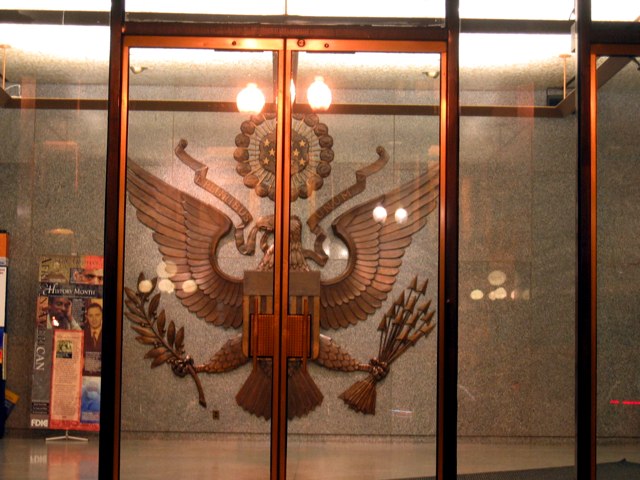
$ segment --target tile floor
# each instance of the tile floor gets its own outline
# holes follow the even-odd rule
[[[252,480],[268,478],[268,443],[263,440],[179,439],[122,439],[121,478],[138,480],[155,479],[217,479]],[[388,442],[304,441],[299,443],[294,440],[289,444],[288,478],[292,480],[333,480],[362,479],[383,480],[435,475],[435,447],[434,443]],[[85,442],[64,441],[46,442],[44,438],[33,439],[8,437],[0,440],[0,478],[4,480],[82,480],[97,479],[98,465],[98,440],[94,437]],[[571,465],[573,461],[573,445],[568,443],[552,445],[497,443],[460,443],[458,449],[459,473],[524,469]],[[628,461],[640,463],[640,444],[605,445],[599,448],[598,462],[618,461],[625,457]]]

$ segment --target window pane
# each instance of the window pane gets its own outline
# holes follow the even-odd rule
[[[572,13],[574,6],[574,0],[540,0],[533,2],[528,1],[498,0],[460,0],[460,18],[467,18],[496,19],[527,19],[550,20],[568,20]]]
[[[249,15],[283,15],[352,18],[375,17],[402,18],[444,18],[444,0],[424,0],[417,2],[413,0],[402,0],[392,3],[382,0],[345,2],[338,0],[329,0],[322,2],[310,2],[306,0],[272,0],[268,1],[254,0],[246,0],[239,2],[200,0],[190,0],[177,3],[171,0],[128,0],[126,7],[128,12],[173,13]]]
[[[461,90],[460,95],[462,105],[494,105],[517,106],[535,105],[542,106],[558,103],[568,92],[562,88],[575,75],[575,56],[571,55],[571,35],[475,34],[461,35],[460,48]]]
[[[110,0],[3,0],[1,9],[12,10],[10,9],[25,10],[60,11],[110,11],[111,5]]]
[[[638,21],[640,18],[640,6],[637,2],[625,0],[592,0],[592,20],[599,21]]]
[[[266,1],[258,0],[244,0],[236,2],[230,2],[226,0],[187,0],[179,2],[172,0],[127,0],[125,5],[127,12],[168,13],[227,15],[281,15],[285,13],[286,0],[270,0]]]
[[[7,389],[21,396],[7,421],[7,431],[23,432],[31,428],[34,439],[23,439],[8,435],[3,441],[3,454],[13,459],[0,465],[0,478],[53,478],[61,475],[71,478],[98,478],[98,440],[100,392],[104,216],[107,125],[108,27],[77,27],[3,24],[0,28],[0,44],[11,45],[6,51],[6,77],[0,103],[0,129],[2,141],[0,152],[0,228],[9,232],[9,252],[7,314],[8,349],[7,360]],[[75,437],[91,439],[86,443],[77,443],[70,455],[67,442],[43,442],[43,436],[63,438],[70,429]],[[90,108],[81,100],[96,99]]]
[[[536,106],[545,95],[547,86],[562,84],[562,68],[550,79],[539,71],[536,52],[527,50],[518,66],[505,64],[491,68],[473,70],[462,68],[460,162],[460,209],[458,435],[458,473],[506,470],[514,471],[573,464],[574,394],[575,160],[576,124],[574,115],[563,116]],[[509,55],[509,43],[496,34],[493,48],[486,52],[490,58],[499,59]],[[474,41],[465,35],[461,57],[473,57],[468,49]],[[475,104],[490,103],[491,109],[483,110]]]
[[[364,1],[360,0],[346,2],[339,0],[329,0],[322,2],[311,2],[307,0],[289,0],[287,6],[287,13],[291,15],[314,16],[325,16],[351,18],[366,17],[413,18],[444,18],[445,6],[444,0],[400,0],[392,2],[381,0]]]
[[[128,170],[124,281],[130,291],[143,292],[148,284],[151,296],[157,296],[166,328],[154,320],[150,303],[142,304],[142,312],[128,302],[123,322],[121,478],[136,479],[146,475],[180,478],[196,458],[199,470],[221,478],[267,478],[269,468],[270,422],[259,415],[271,416],[271,374],[259,375],[272,366],[268,361],[260,362],[256,383],[251,363],[242,351],[243,301],[248,305],[249,294],[243,291],[243,281],[260,261],[263,252],[254,243],[265,236],[257,236],[257,224],[273,217],[274,202],[259,197],[250,184],[258,189],[262,182],[273,184],[273,163],[257,176],[238,161],[237,151],[246,143],[250,115],[237,112],[236,96],[250,82],[263,92],[267,119],[254,129],[256,134],[269,130],[270,138],[275,140],[276,51],[222,51],[182,48],[134,48],[130,49],[129,103],[127,153]],[[261,288],[261,313],[272,313],[272,285]],[[138,458],[160,450],[169,461],[141,464]],[[252,399],[266,407],[258,411],[240,392],[257,386]],[[150,352],[164,347],[165,360]],[[145,330],[140,330],[140,314],[146,319]],[[182,365],[190,374],[181,376],[177,366]],[[187,355],[194,363],[190,372]],[[183,331],[183,341],[176,340]]]
[[[625,458],[629,461],[640,462],[640,447],[637,442],[638,426],[640,419],[640,385],[637,374],[640,363],[637,355],[640,332],[638,325],[639,306],[637,298],[640,273],[638,266],[640,259],[638,233],[640,213],[640,174],[638,167],[640,160],[640,128],[637,121],[637,112],[640,107],[640,77],[631,57],[600,58],[603,65],[615,68],[618,72],[612,79],[598,88],[597,183],[598,268],[597,313],[598,391],[597,404],[598,462],[612,462]]]

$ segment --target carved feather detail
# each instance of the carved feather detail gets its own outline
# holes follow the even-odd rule
[[[134,162],[128,161],[127,187],[130,201],[136,207],[138,220],[154,231],[153,237],[165,262],[177,266],[176,272],[170,277],[175,287],[175,294],[190,311],[200,318],[219,326],[238,328],[242,323],[242,281],[221,272],[216,259],[216,249],[221,239],[232,230],[232,222],[226,215],[217,209],[169,185],[143,169]]]
[[[425,226],[427,216],[436,208],[438,196],[438,168],[432,168],[417,178],[385,194],[357,206],[339,216],[332,224],[333,232],[346,243],[349,253],[349,261],[346,269],[338,278],[321,281],[321,326],[325,329],[333,329],[344,328],[365,319],[380,306],[392,288],[400,268],[405,250],[411,243],[413,235]],[[408,214],[406,221],[398,224],[391,215],[383,222],[377,222],[372,215],[373,209],[378,206],[382,206],[389,212],[394,212],[399,208],[404,208]]]
[[[318,358],[314,361],[324,367],[329,369],[348,372],[351,372],[363,369],[360,363],[345,350],[334,342],[331,338],[321,334],[320,337],[320,345]]]
[[[242,335],[236,335],[228,340],[212,357],[207,364],[195,366],[196,372],[217,373],[221,373],[233,370],[247,363],[249,359],[243,354],[242,347]]]
[[[272,360],[259,359],[245,382],[236,396],[236,401],[238,405],[248,412],[258,417],[270,420],[271,416]],[[290,360],[288,366],[287,409],[287,415],[288,419],[298,418],[306,415],[322,403],[323,395],[310,375],[307,369],[303,366],[301,361],[295,360]]]

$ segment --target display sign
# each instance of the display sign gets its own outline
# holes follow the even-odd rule
[[[47,256],[40,259],[39,270],[39,288],[36,306],[36,324],[31,411],[31,427],[70,430],[99,430],[100,384],[102,344],[102,312],[103,258],[98,256]]]
[[[8,263],[8,250],[9,236],[6,231],[0,231],[0,406],[5,404],[5,385],[7,369],[6,356],[6,349],[7,341],[5,319],[6,321],[6,306]],[[9,411],[1,407],[0,412],[0,439],[4,436],[5,421]]]

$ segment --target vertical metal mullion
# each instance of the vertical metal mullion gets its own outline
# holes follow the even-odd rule
[[[459,49],[460,21],[458,11],[459,0],[446,0],[447,50],[442,62],[441,99],[441,130],[440,134],[441,150],[440,175],[439,248],[438,355],[437,434],[437,478],[441,480],[457,478],[457,386],[458,364],[458,258],[459,242],[458,238],[459,222]]]
[[[596,476],[596,292],[596,210],[595,107],[595,63],[591,53],[591,0],[576,0],[577,56],[577,110],[578,114],[577,219],[576,316],[575,322],[576,340],[576,385],[575,398],[576,438],[575,457],[577,478],[587,480],[595,480]]]
[[[110,55],[108,105],[108,129],[105,201],[104,268],[106,274],[104,278],[103,299],[105,319],[103,331],[104,346],[102,357],[100,429],[99,444],[99,479],[118,479],[120,463],[120,419],[122,302],[123,229],[124,225],[124,172],[120,161],[122,144],[121,130],[122,126],[122,85],[123,69],[122,65],[124,10],[124,0],[112,0],[110,21]]]
[[[275,336],[273,364],[271,446],[271,480],[286,480],[287,406],[287,373],[286,318],[288,307],[289,252],[290,176],[290,148],[286,148],[290,143],[290,94],[288,88],[284,91],[291,68],[291,54],[283,41],[284,48],[278,52],[277,137],[277,157],[280,161],[276,169],[275,226],[274,296]]]

